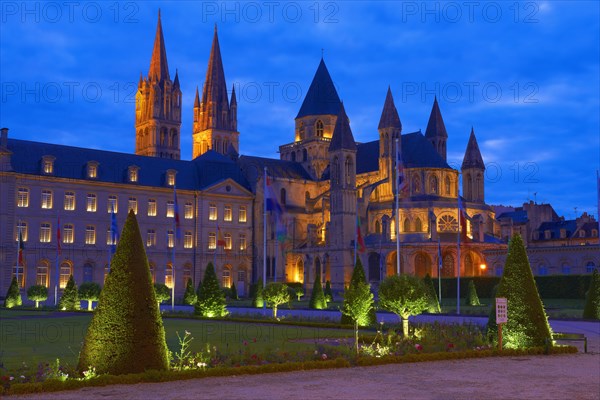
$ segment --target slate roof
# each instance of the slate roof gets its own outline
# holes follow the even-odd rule
[[[394,102],[390,87],[388,89],[384,105],[380,119],[378,129],[390,128],[397,128],[401,129],[402,125],[396,108]]]
[[[426,130],[425,136],[428,138],[437,137],[437,136],[446,138],[448,137],[444,122],[442,117],[437,98],[434,98],[434,102]]]
[[[329,147],[329,151],[344,150],[356,151],[357,147],[349,124],[349,120],[343,104],[341,104]]]
[[[240,156],[238,163],[239,163],[243,170],[251,166],[257,166],[260,170],[259,172],[262,176],[264,166],[266,166],[268,171],[269,176],[281,178],[305,180],[313,180],[312,178],[299,162],[251,156]]]
[[[472,128],[469,139],[467,147],[461,168],[461,169],[472,168],[478,168],[484,170],[485,167],[478,144],[474,133],[474,129]]]
[[[297,116],[296,119],[309,115],[338,115],[341,102],[332,80],[323,59],[322,58]]]
[[[566,238],[570,238],[577,229],[577,225],[575,220],[568,220],[564,221],[560,220],[561,221],[543,222],[538,229],[540,233],[540,240],[544,240],[544,232],[548,230],[551,232],[551,239],[560,239],[560,233],[561,229],[566,229]]]
[[[514,211],[509,212],[505,212],[499,215],[496,219],[499,220],[505,218],[511,218],[514,223],[525,223],[529,220],[528,219],[527,211],[526,211],[521,208]]]
[[[170,159],[84,148],[14,139],[8,139],[8,148],[12,153],[11,164],[15,172],[32,175],[41,175],[41,162],[43,156],[50,155],[55,157],[53,176],[71,179],[96,181],[110,183],[128,183],[127,174],[129,166],[139,166],[138,182],[130,184],[138,186],[165,187],[165,174],[168,169],[173,169],[177,171],[176,180],[177,189],[194,190],[201,190],[218,182],[230,178],[248,190],[251,189],[236,163],[228,158],[213,151],[209,151],[191,161]],[[88,179],[85,174],[88,161],[95,161],[99,163],[98,170],[98,175],[96,179]]]

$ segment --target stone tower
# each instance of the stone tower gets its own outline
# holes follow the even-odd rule
[[[463,187],[463,197],[467,201],[484,203],[484,177],[485,167],[473,129],[472,127],[467,147],[461,168],[463,179],[462,183]]]
[[[330,183],[330,226],[328,234],[329,238],[332,282],[336,287],[341,287],[350,280],[354,261],[352,241],[355,240],[357,207],[356,172],[356,160],[357,148],[343,104],[340,104],[340,108],[329,147]]]
[[[392,95],[391,90],[389,86],[378,127],[379,135],[379,170],[382,179],[388,177],[392,176],[392,170],[394,166],[396,151],[401,152],[401,140],[398,140],[398,149],[396,149],[395,139],[401,139],[402,126]]]
[[[426,130],[425,136],[431,143],[440,156],[445,160],[447,159],[447,152],[446,143],[448,136],[442,116],[438,104],[437,97],[435,97],[432,109]]]
[[[159,11],[155,41],[148,76],[145,80],[141,74],[136,95],[136,118],[135,122],[136,134],[135,154],[141,155],[176,159],[180,159],[181,102],[182,96],[177,71],[173,82],[169,74],[166,50],[163,36],[160,11]]]
[[[233,89],[230,102],[228,99],[227,90],[217,31],[216,25],[204,84],[201,99],[197,89],[194,103],[193,118],[193,159],[211,149],[221,154],[227,154],[231,146],[239,154],[239,133],[237,129],[237,102],[235,93]]]
[[[341,104],[338,94],[323,59],[322,58],[298,114],[295,119],[295,138],[293,143],[280,146],[281,159],[301,162],[306,170],[316,179],[320,179],[329,162],[328,150]]]

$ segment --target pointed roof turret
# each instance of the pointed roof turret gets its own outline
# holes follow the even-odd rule
[[[232,91],[230,103],[230,108],[234,106],[237,106],[237,101],[235,91],[235,85],[232,85]]]
[[[448,137],[443,119],[438,104],[437,97],[435,97],[432,109],[426,130],[425,137],[430,138],[438,136],[446,138]]]
[[[342,102],[340,103],[340,107],[330,144],[329,151],[346,150],[357,151],[357,147],[349,124],[349,120]]]
[[[388,89],[382,113],[379,122],[378,129],[391,128],[397,128],[401,129],[402,125],[396,108],[394,102],[390,87],[388,85]]]
[[[485,167],[480,151],[477,141],[475,136],[473,126],[472,129],[463,161],[461,169],[474,168],[485,169]]]
[[[196,87],[196,90],[194,104],[194,108],[198,108],[200,105],[199,94],[198,87]]]
[[[149,71],[149,77],[150,79],[154,78],[160,81],[170,79],[169,75],[166,51],[162,29],[160,9],[158,12],[158,18],[157,27],[153,51]]]
[[[332,80],[323,59],[322,58],[298,114],[295,118],[300,118],[309,115],[338,115],[341,102]]]
[[[178,70],[176,68],[176,73],[175,75],[174,82],[173,86],[175,87],[179,87],[180,85],[178,74]]]

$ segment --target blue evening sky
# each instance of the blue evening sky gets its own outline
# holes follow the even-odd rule
[[[193,98],[196,86],[202,88],[215,22],[218,28],[227,84],[236,86],[241,154],[277,157],[278,145],[294,141],[294,120],[324,50],[324,59],[348,113],[356,141],[377,140],[377,126],[388,84],[392,90],[405,133],[425,130],[433,99],[437,95],[448,133],[448,158],[451,166],[460,166],[472,125],[486,164],[486,202],[517,206],[530,199],[553,204],[558,213],[569,218],[584,211],[597,215],[596,171],[600,160],[600,47],[600,9],[596,1],[454,2],[391,1],[387,2],[156,2],[1,2],[1,6],[0,45],[0,125],[9,128],[9,137],[126,152],[134,152],[134,99],[140,72],[147,75],[156,27],[157,12],[160,7],[171,77],[178,68],[183,93],[182,158],[190,160]]]

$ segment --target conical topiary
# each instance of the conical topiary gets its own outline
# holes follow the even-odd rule
[[[324,292],[325,299],[327,303],[332,302],[333,300],[333,295],[331,287],[331,284],[329,280],[327,280],[325,285]]]
[[[422,279],[424,284],[427,292],[428,304],[427,313],[441,313],[441,307],[439,301],[438,294],[435,288],[433,280],[429,274],[425,274],[427,275]]]
[[[196,303],[197,299],[197,295],[193,285],[192,279],[187,279],[186,285],[186,289],[184,293],[183,299],[184,303],[189,305],[193,305]]]
[[[226,307],[226,301],[225,296],[219,284],[212,262],[209,262],[205,271],[201,292],[198,298],[195,308],[195,313],[207,318],[222,317],[228,314]]]
[[[11,308],[17,306],[22,306],[22,299],[20,291],[16,277],[13,277],[5,298],[4,305],[7,308]]]
[[[199,281],[197,286],[196,293],[196,303],[197,301],[197,297],[198,299],[202,290],[202,281]],[[194,304],[195,306],[195,303]]]
[[[58,309],[65,311],[71,311],[80,310],[80,303],[77,286],[74,279],[73,275],[70,275],[69,279],[61,297],[58,304]]]
[[[327,308],[325,297],[321,283],[321,278],[320,273],[316,274],[314,283],[309,304],[309,309],[323,309]]]
[[[239,300],[239,298],[236,285],[235,286],[235,282],[232,282],[232,284],[230,290],[230,298],[233,300]]]
[[[357,257],[357,259],[351,278],[350,284],[349,288],[355,286],[357,282],[367,283],[366,276],[360,258]],[[376,325],[376,309],[374,305],[369,312],[368,322],[366,323],[363,322],[358,325],[362,326]],[[341,320],[341,324],[345,325],[349,325],[353,324],[353,320],[347,315],[342,313]]]
[[[467,304],[470,306],[480,306],[481,304],[477,293],[475,284],[473,280],[470,280],[469,283],[468,287],[467,300]]]
[[[82,372],[93,366],[97,373],[122,374],[143,372],[147,370],[166,370],[169,365],[168,352],[162,318],[159,311],[144,245],[140,233],[135,214],[130,211],[122,231],[116,251],[112,259],[110,272],[107,277],[80,353],[78,368]]]
[[[584,308],[583,317],[585,319],[600,319],[600,275],[596,269],[591,277],[590,286],[587,294],[586,303]]]
[[[503,343],[505,348],[526,348],[544,346],[551,337],[551,330],[532,273],[524,244],[520,235],[516,234],[511,238],[508,247],[508,252],[502,277],[498,289],[496,297],[507,299],[507,323],[503,325]],[[490,314],[495,318],[495,312]]]
[[[262,278],[260,279],[259,279],[255,287],[255,289],[252,298],[252,307],[258,308],[262,308],[264,306],[263,289],[264,291]]]

